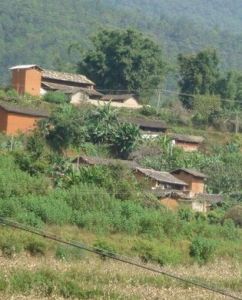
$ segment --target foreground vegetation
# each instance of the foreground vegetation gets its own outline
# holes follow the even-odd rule
[[[0,284],[0,293],[1,299],[20,299],[58,299],[147,299],[145,298],[154,299],[160,298],[173,299],[204,299],[225,299],[227,298],[208,291],[187,285],[160,275],[156,275],[149,272],[108,260],[104,261],[94,257],[86,257],[83,259],[69,261],[59,260],[50,255],[47,257],[37,257],[21,255],[11,259],[1,259]],[[170,272],[179,276],[207,284],[225,290],[238,297],[242,291],[241,288],[241,279],[240,265],[232,264],[226,261],[219,261],[202,268],[195,265],[188,269],[184,267],[174,268],[164,268],[164,271]]]

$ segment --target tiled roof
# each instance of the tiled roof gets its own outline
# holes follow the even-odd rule
[[[91,157],[83,155],[81,155],[73,160],[72,163],[82,164],[82,163],[90,165],[104,165],[108,166],[120,164],[128,167],[134,169],[138,167],[138,165],[136,162],[127,160],[113,159],[109,159],[97,157]]]
[[[142,118],[128,118],[126,119],[122,119],[122,121],[125,121],[134,124],[138,126],[142,129],[142,128],[153,129],[167,129],[168,127],[166,123],[162,121],[146,119]]]
[[[172,184],[184,186],[187,186],[187,183],[183,182],[185,181],[180,180],[171,174],[167,172],[155,171],[157,170],[150,169],[146,169],[138,167],[137,170],[148,177],[152,178],[159,182]]]
[[[43,69],[42,76],[43,79],[52,79],[71,82],[77,83],[81,83],[85,84],[94,85],[94,83],[85,76],[83,75],[72,73],[62,72],[45,69]]]
[[[127,94],[113,95],[109,94],[111,95],[104,95],[101,99],[101,100],[106,101],[114,101],[123,102],[135,96],[133,95],[135,94]]]
[[[187,135],[181,134],[171,134],[170,137],[175,140],[177,141],[191,143],[201,144],[204,140],[204,138],[200,136]]]
[[[94,89],[90,89],[86,88],[77,87],[61,84],[60,84],[44,81],[43,80],[41,84],[43,88],[46,88],[55,91],[60,91],[66,94],[75,94],[81,91],[82,91],[89,95],[90,96],[97,96],[101,97],[103,94],[100,93]]]
[[[199,194],[197,195],[196,196],[194,200],[196,201],[207,202],[210,204],[217,204],[223,202],[223,196],[219,194]]]
[[[36,116],[39,117],[47,117],[49,116],[48,112],[41,110],[31,108],[17,105],[4,102],[0,102],[0,107],[6,111],[12,113],[16,113],[26,115]]]
[[[159,188],[159,187],[153,190],[152,189],[152,194],[157,197],[159,198],[163,198],[170,197],[178,199],[184,199],[188,200],[189,198],[184,192],[177,190],[171,189],[173,190],[167,189],[165,189]]]
[[[196,170],[192,169],[182,168],[178,168],[180,169],[177,169],[171,172],[172,174],[176,174],[182,171],[191,175],[195,177],[202,178],[206,178],[208,177],[204,174]]]

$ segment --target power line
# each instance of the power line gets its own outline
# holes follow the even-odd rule
[[[175,275],[159,269],[145,265],[115,253],[111,253],[102,249],[86,245],[86,244],[74,241],[69,241],[62,239],[62,238],[52,234],[45,231],[38,230],[32,227],[26,226],[22,224],[15,222],[11,220],[0,217],[0,224],[13,228],[34,234],[59,243],[63,244],[80,249],[96,254],[103,257],[107,257],[114,260],[134,266],[149,271],[166,276],[173,279],[180,281],[187,284],[196,286],[196,287],[204,289],[212,292],[218,294],[231,298],[231,299],[242,300],[242,298],[233,295],[227,292],[207,285],[203,283],[199,283],[185,278],[180,276]]]

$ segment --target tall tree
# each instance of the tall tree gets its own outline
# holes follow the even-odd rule
[[[217,93],[221,95],[223,107],[228,108],[237,108],[241,107],[242,103],[242,74],[237,72],[231,71],[230,71],[223,77],[218,80],[217,87]]]
[[[217,82],[219,77],[219,62],[217,54],[215,50],[205,50],[196,54],[188,55],[179,55],[178,59],[180,70],[179,87],[180,85],[181,94],[199,94],[201,95],[214,94],[216,91]],[[181,100],[186,108],[193,108],[193,97],[181,96]]]
[[[147,90],[151,90],[157,87],[161,83],[164,72],[164,63],[162,59],[162,52],[159,46],[154,42],[140,33],[132,30],[103,30],[96,35],[92,40],[94,48],[86,54],[84,58],[79,64],[78,69],[89,77],[96,83],[99,88],[115,90],[123,90],[132,92],[134,91],[141,95],[147,94]]]

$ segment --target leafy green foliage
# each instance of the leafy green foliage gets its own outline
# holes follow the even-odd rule
[[[197,125],[199,125],[208,124],[210,119],[214,120],[214,119],[221,109],[221,101],[219,96],[209,95],[198,95],[194,98],[193,103],[193,107],[195,112],[195,116],[193,118],[193,122]]]
[[[219,76],[219,71],[218,67],[219,61],[215,50],[205,50],[200,52],[195,55],[179,55],[178,59],[180,70],[180,78],[179,83],[180,89],[182,94],[201,94],[199,95],[213,94],[216,90],[216,86]],[[186,108],[193,108],[193,98],[182,95],[180,98]]]
[[[210,259],[213,254],[215,250],[216,245],[215,245],[214,241],[209,240],[198,236],[192,242],[190,249],[190,255],[195,258],[198,262],[202,263],[206,262]]]
[[[233,207],[226,213],[225,218],[232,219],[235,224],[241,227],[242,227],[242,206],[240,205],[238,205]]]
[[[43,100],[50,103],[60,104],[64,104],[67,103],[68,99],[68,98],[65,93],[60,92],[57,91],[53,92],[48,92],[44,95]]]
[[[124,123],[119,125],[113,135],[112,140],[114,151],[118,153],[118,157],[119,156],[123,158],[127,158],[132,151],[133,151],[137,144],[138,140],[139,137],[140,139],[140,133],[138,127],[132,124],[126,123]]]
[[[43,120],[40,124],[40,129],[45,137],[47,141],[51,146],[54,150],[60,151],[67,148],[70,144],[78,145],[83,139],[84,134],[82,126],[83,121],[84,117],[82,112],[78,109],[70,105],[65,105],[58,107],[53,113],[49,119]]]
[[[161,83],[164,72],[164,64],[162,58],[162,52],[158,45],[150,39],[137,32],[130,30],[121,31],[119,30],[103,30],[96,35],[92,41],[94,46],[93,50],[89,51],[79,65],[79,72],[83,73],[90,77],[98,86],[107,89],[131,91],[137,91],[141,94],[147,93],[147,89],[154,89]]]

